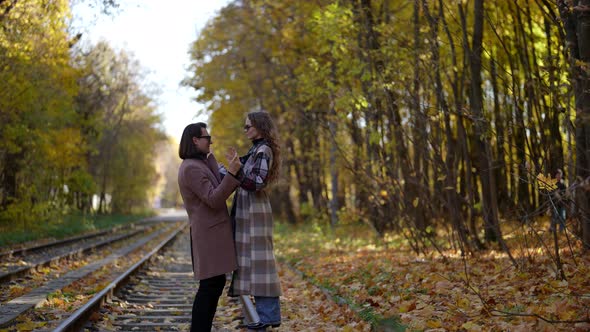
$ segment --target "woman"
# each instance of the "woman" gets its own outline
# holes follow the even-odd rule
[[[225,273],[231,272],[237,268],[234,243],[232,237],[232,228],[226,204],[226,200],[240,183],[236,176],[240,170],[241,164],[234,149],[230,148],[226,156],[228,160],[228,171],[231,176],[225,176],[221,179],[215,157],[210,153],[211,137],[208,133],[204,123],[195,123],[187,126],[182,135],[179,148],[179,156],[183,160],[179,168],[178,179],[180,191],[190,222],[192,264],[195,277],[199,282],[199,287],[194,300],[192,312],[191,331],[207,332],[211,331],[212,323],[220,296],[226,282]]]
[[[273,248],[273,221],[271,207],[266,189],[268,185],[277,179],[280,161],[280,152],[275,125],[267,112],[252,112],[247,115],[244,128],[246,136],[252,141],[253,145],[245,156],[241,157],[243,179],[234,197],[232,212],[235,224],[235,242],[238,260],[238,269],[234,274],[230,291],[230,296],[247,295],[254,296],[257,313],[261,321],[248,323],[248,329],[264,329],[269,326],[278,327],[281,321],[279,297],[281,293],[280,285]]]

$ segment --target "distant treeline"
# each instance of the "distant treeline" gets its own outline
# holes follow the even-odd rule
[[[161,119],[156,113],[151,88],[143,83],[142,73],[138,63],[123,51],[116,51],[104,42],[88,46],[79,45],[79,36],[72,36],[69,31],[70,1],[64,0],[51,1],[31,0],[24,1],[0,0],[0,226],[12,226],[24,223],[34,224],[47,221],[63,213],[76,212],[122,213],[137,212],[146,208],[157,177],[154,162],[156,144],[166,138],[160,128]],[[98,3],[108,6],[114,2],[106,1]]]

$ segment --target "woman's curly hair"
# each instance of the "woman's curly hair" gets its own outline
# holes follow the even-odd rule
[[[255,127],[262,136],[268,143],[273,153],[273,158],[269,172],[268,179],[269,184],[278,179],[281,161],[281,152],[277,129],[269,113],[262,111],[255,111],[247,114],[248,119],[250,119],[253,127]]]

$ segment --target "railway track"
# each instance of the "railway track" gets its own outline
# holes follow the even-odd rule
[[[60,322],[58,326],[47,329],[55,332],[78,331],[190,331],[192,303],[199,284],[194,279],[190,254],[190,241],[189,228],[185,227],[182,232],[174,234],[157,246],[137,263],[119,276],[110,284],[67,319]],[[241,310],[237,300],[222,296],[220,300],[212,331],[219,332],[237,331],[241,316]]]
[[[0,330],[12,331],[27,330],[52,330],[76,316],[75,312],[89,306],[93,299],[87,300],[102,284],[106,285],[100,293],[106,292],[107,295],[125,282],[127,277],[121,277],[121,271],[128,270],[130,265],[137,269],[150,258],[141,258],[144,253],[150,250],[150,256],[156,254],[158,250],[172,239],[186,226],[186,222],[177,223],[165,222],[161,226],[147,227],[139,227],[124,234],[115,235],[120,244],[113,246],[112,241],[107,243],[105,239],[93,242],[104,243],[98,246],[108,250],[101,256],[95,246],[87,251],[93,252],[87,263],[77,268],[57,274],[57,277],[47,281],[20,296],[9,299],[0,304]],[[77,291],[68,293],[75,299],[71,304],[61,308],[56,308],[50,305],[54,299],[67,293],[63,290],[74,285]],[[81,318],[75,319],[72,326],[76,326],[87,317],[80,315]],[[64,297],[59,304],[72,300]],[[9,282],[11,286],[18,281],[13,280]],[[47,257],[47,248],[43,249]],[[65,330],[74,330],[68,326]],[[87,244],[77,246],[79,249]],[[53,262],[63,259],[59,258]],[[1,285],[6,286],[6,282]]]
[[[167,226],[139,235],[105,255],[91,259],[79,268],[62,274],[59,278],[47,282],[22,296],[0,304],[0,332],[31,331],[188,331],[190,326],[192,303],[198,284],[194,281],[191,267],[189,231],[185,217],[179,216],[159,220],[166,221]],[[283,324],[276,330],[293,331],[368,331],[371,327],[349,308],[333,302],[321,291],[285,267],[280,274],[284,289]],[[232,332],[241,329],[242,308],[235,299],[226,297],[226,290],[220,299],[212,331],[219,332]],[[19,313],[6,320],[6,316],[13,314],[14,309],[20,309]]]
[[[190,246],[188,228],[179,237],[175,239],[167,249],[153,257],[150,264],[143,269],[136,271],[128,283],[121,288],[105,305],[101,311],[101,315],[96,317],[95,321],[87,323],[84,330],[89,331],[103,331],[107,330],[130,331],[188,331],[190,327],[192,304],[197,288],[193,275],[190,254]],[[68,331],[65,329],[57,331]]]
[[[174,221],[178,219],[178,215],[171,217],[151,217],[140,220],[136,222],[129,223],[108,229],[98,231],[57,240],[48,239],[48,241],[43,243],[38,243],[30,245],[24,244],[15,246],[14,248],[0,250],[0,262],[4,261],[12,257],[23,256],[27,254],[65,245],[72,243],[78,242],[100,236],[144,226],[163,221]]]
[[[6,256],[0,265],[0,282],[6,282],[26,275],[32,271],[41,267],[83,254],[99,249],[112,243],[126,239],[145,231],[145,227],[140,227],[135,229],[122,230],[120,234],[107,233],[83,238],[77,241],[73,241],[65,243],[56,243],[51,245],[43,246],[43,248],[31,250],[26,250],[26,257],[24,252],[20,252],[16,255]]]
[[[11,280],[25,276],[35,270],[48,265],[58,263],[62,260],[78,256],[131,237],[143,232],[154,224],[151,218],[144,221],[125,225],[106,230],[36,245],[7,250],[0,252],[0,283],[4,283]]]

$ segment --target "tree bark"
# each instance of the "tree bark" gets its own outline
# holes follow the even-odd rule
[[[481,71],[482,69],[482,62],[481,58],[484,27],[483,25],[484,17],[484,0],[474,0],[474,24],[472,42],[469,51],[469,59],[471,76],[470,103],[470,110],[475,118],[474,129],[475,127],[474,138],[475,144],[478,148],[478,162],[480,179],[482,187],[482,209],[485,226],[485,233],[487,241],[498,241],[503,250],[514,260],[511,256],[509,250],[503,240],[498,220],[496,189],[491,161],[491,149],[487,132],[486,119],[483,110],[483,97]],[[462,6],[458,7],[462,12]]]
[[[590,248],[590,197],[589,193],[590,167],[590,0],[581,0],[574,6],[567,4],[570,2],[563,0],[557,1],[566,34],[566,42],[569,52],[570,61],[572,68],[572,82],[575,98],[576,117],[575,124],[576,158],[576,186],[575,192],[576,214],[581,225],[583,243],[586,248]]]
[[[16,153],[5,153],[2,169],[2,174],[0,174],[1,183],[0,188],[2,191],[0,206],[0,210],[5,210],[8,205],[18,199],[18,187],[17,176],[20,169],[20,164],[25,155],[21,152]]]
[[[452,226],[458,236],[460,241],[459,245],[463,254],[471,251],[468,236],[468,232],[465,226],[462,216],[459,202],[456,191],[456,181],[457,177],[454,166],[456,157],[455,146],[455,141],[452,132],[449,108],[445,96],[441,76],[441,70],[439,42],[431,42],[431,48],[432,56],[435,69],[434,78],[436,97],[436,109],[443,112],[444,117],[446,144],[446,161],[440,161],[445,171],[445,188],[441,188],[444,193],[448,217],[451,221]],[[438,41],[438,20],[443,17],[443,7],[439,1],[439,12],[436,18],[430,13],[428,2],[427,0],[422,0],[422,7],[430,25],[431,35],[430,39],[434,41]],[[452,52],[453,63],[456,58],[453,47]],[[439,152],[439,158],[443,158]]]
[[[414,176],[410,175],[414,184],[415,197],[412,201],[413,216],[417,228],[421,231],[425,231],[427,226],[426,210],[427,196],[421,194],[426,192],[428,187],[425,180],[425,165],[423,156],[426,150],[426,144],[424,138],[426,134],[425,118],[420,105],[421,86],[420,69],[421,36],[420,31],[420,8],[419,1],[415,0],[414,3],[413,17],[412,21],[414,30],[414,43],[413,47],[414,55],[414,75],[412,93],[412,104],[414,124],[413,132],[414,144],[414,159],[413,164]]]
[[[504,138],[505,132],[504,125],[505,121],[502,113],[500,109],[501,108],[499,96],[500,94],[498,87],[497,77],[496,62],[495,58],[493,56],[490,60],[491,82],[493,94],[493,102],[495,126],[496,148],[496,156],[494,164],[494,175],[497,186],[498,196],[498,202],[500,207],[505,209],[509,206],[508,188],[506,180],[505,171],[506,166],[505,162],[504,143]]]

